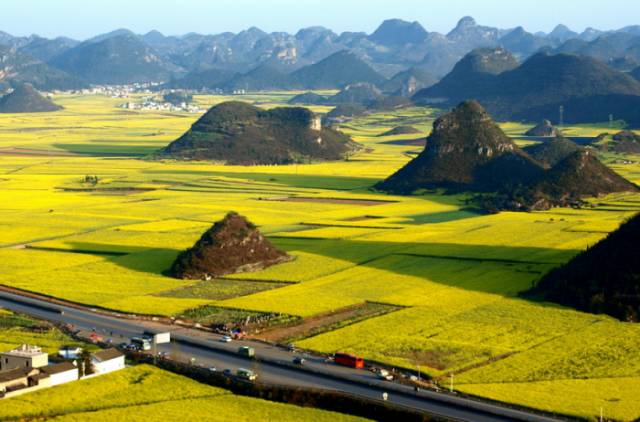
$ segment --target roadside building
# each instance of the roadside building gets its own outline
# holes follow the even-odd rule
[[[94,353],[91,357],[91,361],[95,374],[104,374],[120,370],[125,368],[125,355],[115,348],[111,348]]]
[[[70,382],[77,381],[79,378],[79,374],[77,366],[70,362],[64,362],[62,363],[50,365],[40,368],[41,372],[48,375],[50,378],[50,385],[54,386]]]
[[[6,352],[0,354],[0,372],[16,369],[22,369],[39,368],[48,365],[48,354],[43,352],[40,347],[27,345],[22,345],[19,348]]]
[[[43,373],[38,368],[18,368],[0,373],[0,398],[9,396],[13,393],[17,393],[24,390],[42,388],[50,386],[50,380],[48,375]]]

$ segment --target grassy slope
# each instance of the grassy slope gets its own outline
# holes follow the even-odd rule
[[[14,156],[1,154],[2,148],[17,147],[48,150],[96,148],[105,153],[139,153],[163,146],[189,126],[198,116],[147,112],[122,114],[113,98],[64,96],[56,99],[67,109],[50,115],[0,117],[0,247],[0,260],[3,264],[2,283],[82,302],[137,313],[180,314],[193,307],[208,304],[308,316],[371,300],[407,306],[404,310],[368,320],[305,340],[300,345],[328,352],[347,350],[403,367],[416,367],[436,377],[457,371],[458,388],[491,397],[591,417],[603,406],[610,416],[629,421],[640,416],[628,394],[614,397],[602,386],[635,385],[640,377],[638,344],[640,328],[608,319],[514,298],[545,272],[603,237],[640,208],[640,197],[621,195],[597,200],[594,210],[552,210],[544,213],[479,216],[463,210],[463,198],[436,194],[408,198],[384,196],[368,191],[367,187],[397,170],[420,148],[384,143],[398,138],[376,136],[400,124],[410,124],[428,134],[430,113],[417,109],[364,117],[348,124],[347,131],[369,148],[346,162],[280,167],[224,167],[201,163],[153,162],[126,158]],[[245,296],[227,298],[208,289],[205,295],[170,294],[183,288],[198,292],[191,284],[162,276],[180,250],[191,246],[204,229],[231,209],[246,215],[280,246],[299,258],[295,261],[259,273],[238,275],[233,278],[298,283]],[[290,195],[321,198],[380,199],[397,201],[373,206],[343,203],[260,201]],[[572,384],[572,400],[536,393],[541,385],[552,391],[566,387],[568,379],[582,379]],[[285,101],[292,94],[278,93],[245,98],[272,106]],[[616,164],[612,168],[639,183],[639,164]],[[151,188],[147,192],[65,191],[60,188],[107,189],[116,187]],[[607,130],[591,126],[568,128],[573,135],[593,135]],[[95,188],[80,183],[86,174],[97,174],[101,181]],[[515,136],[529,128],[509,123],[505,128]],[[223,97],[196,97],[203,105],[221,102]],[[68,253],[72,251],[117,252],[127,256]],[[24,244],[47,250],[15,248]]]

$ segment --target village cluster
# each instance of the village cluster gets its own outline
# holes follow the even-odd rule
[[[80,347],[72,346],[66,346],[61,348],[55,357],[51,357],[38,346],[23,345],[18,348],[0,354],[0,399],[12,397],[26,393],[112,372],[124,369],[125,365],[125,355],[114,348],[102,350],[92,353],[83,352]]]

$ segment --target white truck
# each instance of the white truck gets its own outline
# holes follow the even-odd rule
[[[170,343],[171,339],[171,335],[170,332],[155,333],[153,332],[147,331],[144,333],[146,338],[147,336],[150,340],[150,343],[158,345],[161,344],[165,344]]]

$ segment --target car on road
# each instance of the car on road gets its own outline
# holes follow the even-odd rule
[[[211,372],[217,372],[217,368],[215,366],[211,366],[207,369]]]
[[[249,381],[254,381],[257,379],[258,375],[254,372],[250,370],[243,368],[238,368],[236,374],[238,378]]]
[[[223,370],[223,375],[228,377],[232,377],[233,375],[233,374],[232,370],[227,368]]]
[[[252,348],[247,346],[241,346],[238,350],[238,354],[242,356],[250,358],[254,358],[255,356],[255,349]]]
[[[227,343],[231,342],[232,340],[232,338],[230,336],[226,335],[220,338],[220,342]]]
[[[149,338],[141,337],[134,337],[132,338],[131,339],[131,344],[136,345],[139,350],[146,351],[151,350],[151,342],[147,339]]]
[[[306,361],[304,358],[300,357],[296,357],[293,359],[293,363],[300,366],[304,365]]]
[[[394,378],[392,374],[390,374],[388,370],[384,369],[380,369],[377,374],[378,379],[389,381],[392,381]]]

